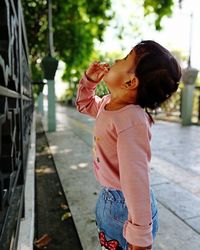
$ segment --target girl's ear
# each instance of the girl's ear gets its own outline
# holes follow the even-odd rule
[[[123,88],[130,89],[136,89],[138,87],[139,81],[137,77],[136,78],[135,74],[131,74],[130,79],[130,80],[125,82],[125,83],[122,84]]]

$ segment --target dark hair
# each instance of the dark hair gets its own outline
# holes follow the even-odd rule
[[[154,109],[158,107],[174,93],[178,88],[179,81],[181,77],[181,68],[180,66],[172,54],[166,49],[159,44],[154,41],[148,40],[139,43],[133,48],[136,54],[135,61],[135,74],[139,81],[138,90],[137,88],[136,104],[140,105],[141,107],[146,108]]]

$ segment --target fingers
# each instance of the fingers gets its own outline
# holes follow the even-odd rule
[[[109,70],[109,64],[107,63],[93,62],[86,71],[86,74],[88,78],[95,82],[99,82]]]
[[[107,73],[109,69],[109,64],[105,63],[102,64],[98,62],[95,62],[91,64],[87,70],[87,71],[89,74],[98,73],[102,72]]]
[[[105,72],[108,72],[109,68],[109,64],[108,63],[94,62],[91,66],[92,68],[97,70],[101,70]]]

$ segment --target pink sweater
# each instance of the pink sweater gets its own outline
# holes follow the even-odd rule
[[[124,225],[124,236],[129,243],[138,246],[147,246],[152,244],[152,226],[150,196],[149,165],[151,157],[150,141],[151,137],[150,130],[151,123],[147,114],[140,106],[131,104],[124,107],[118,110],[112,111],[106,111],[104,107],[110,99],[110,94],[101,98],[95,95],[96,83],[90,81],[84,76],[80,81],[77,96],[77,108],[80,112],[94,117],[96,121],[94,130],[93,165],[96,178],[102,186],[108,187],[120,190],[123,192],[128,210],[128,219]]]

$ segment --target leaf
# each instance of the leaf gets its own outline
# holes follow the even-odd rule
[[[66,220],[72,216],[70,212],[67,212],[63,214],[61,218],[62,221]]]
[[[58,195],[62,196],[62,192],[60,191],[59,190]]]
[[[44,234],[41,238],[35,241],[34,244],[37,248],[41,249],[45,247],[49,244],[52,239],[48,234]]]
[[[63,203],[61,203],[60,206],[63,210],[67,210],[69,208],[67,204]]]

